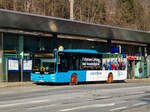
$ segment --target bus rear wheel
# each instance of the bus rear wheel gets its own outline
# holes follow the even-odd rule
[[[107,83],[112,83],[113,81],[113,76],[111,72],[108,76],[107,81]]]
[[[78,84],[77,75],[78,74],[73,74],[71,77],[70,85],[77,85]]]

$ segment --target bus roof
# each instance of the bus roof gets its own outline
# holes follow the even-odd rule
[[[82,49],[66,49],[61,52],[67,52],[80,53],[95,53],[93,54],[97,53],[96,54],[98,53],[100,53],[95,50]]]
[[[118,54],[112,53],[105,53],[99,52],[95,50],[81,49],[65,49],[62,51],[57,51],[60,52],[65,52],[78,53],[87,53],[100,54],[107,54],[120,55],[126,56],[126,54],[122,54],[116,53]]]

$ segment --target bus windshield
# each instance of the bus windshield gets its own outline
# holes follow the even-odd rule
[[[56,58],[53,56],[42,55],[41,57],[41,55],[37,57],[37,56],[34,57],[33,64],[33,72],[43,74],[51,74],[56,72]]]

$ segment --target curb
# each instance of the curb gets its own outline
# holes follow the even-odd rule
[[[0,84],[0,88],[14,87],[18,87],[25,86],[23,87],[28,86],[33,86],[34,85],[33,82],[3,82],[1,83]]]
[[[5,88],[18,87],[32,86],[36,86],[37,85],[32,82],[3,82],[1,83],[0,84],[0,88]],[[150,83],[150,78],[145,78],[141,79],[126,79],[125,82],[128,83]]]
[[[144,78],[142,79],[130,79],[124,80],[128,83],[138,83],[136,82],[141,83],[150,83],[150,78]]]

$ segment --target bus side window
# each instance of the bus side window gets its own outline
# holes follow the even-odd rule
[[[68,70],[68,61],[67,57],[63,56],[60,56],[60,61],[59,59],[60,62],[58,66],[58,71],[61,72],[67,72]]]
[[[78,70],[79,68],[79,62],[77,57],[75,56],[70,56],[69,63],[69,70]]]

